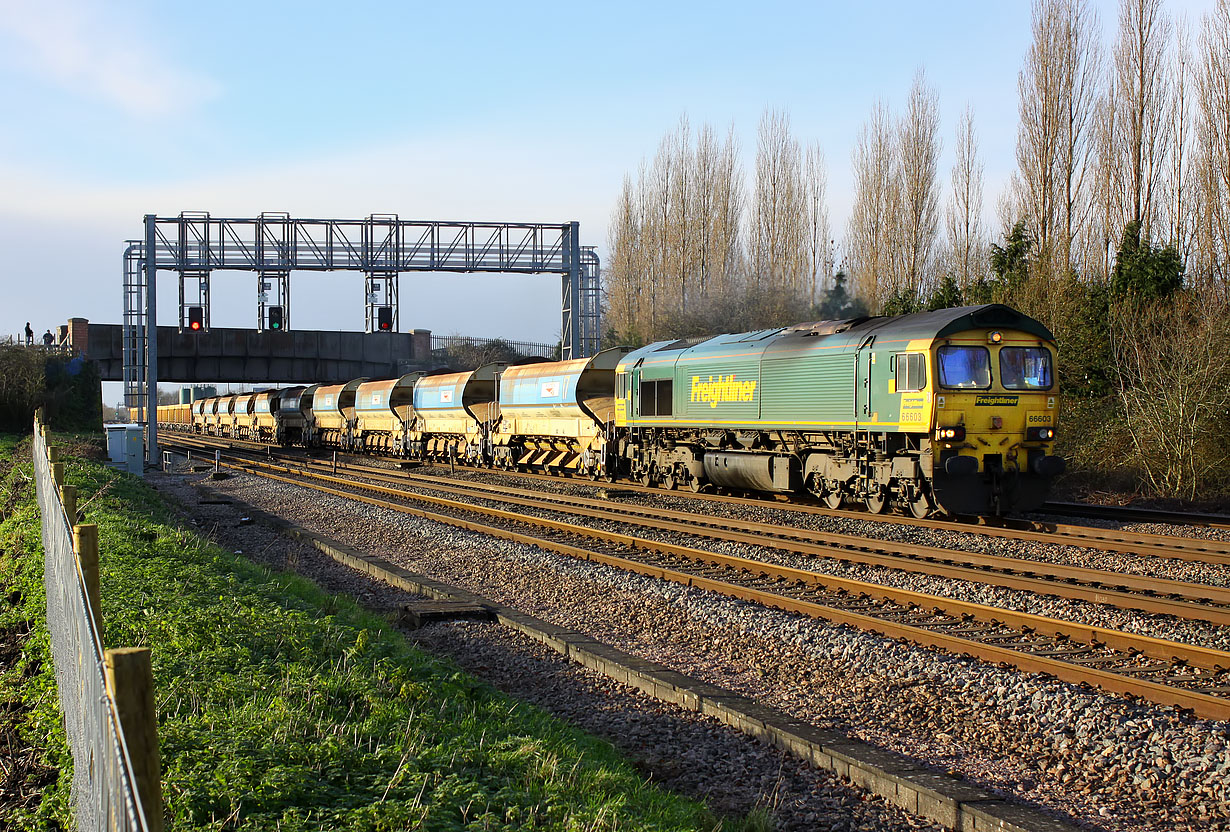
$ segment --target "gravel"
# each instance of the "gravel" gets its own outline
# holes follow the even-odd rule
[[[999,587],[983,583],[913,573],[891,568],[847,563],[836,559],[786,553],[776,549],[702,539],[642,526],[630,529],[639,537],[763,561],[838,577],[934,595],[1078,623],[1141,634],[1156,638],[1230,651],[1230,628],[1202,621],[1193,621]],[[572,515],[570,521],[593,528],[615,532],[626,532],[631,527],[616,522],[595,520]],[[937,530],[905,526],[912,534],[902,542],[935,545],[930,536],[945,533]],[[442,495],[451,499],[477,505],[499,506],[496,501],[473,496]],[[554,516],[555,512],[514,506],[515,511],[536,516]],[[668,497],[682,503],[681,510],[697,511],[697,503]],[[738,516],[751,520],[760,507],[755,506]],[[1230,573],[1227,567],[1211,566],[1209,570]],[[631,504],[633,499],[620,498],[611,502]],[[975,551],[958,545],[951,547],[959,551]],[[645,502],[638,494],[637,505],[653,505]],[[872,521],[856,521],[878,526],[886,525]],[[574,488],[583,492],[576,496],[592,496],[588,491]],[[814,516],[794,514],[794,518]],[[1017,540],[1016,546],[1029,545]],[[1087,565],[1076,559],[1075,565]],[[779,518],[784,523],[792,518]]]
[[[1230,726],[1088,691],[1050,679],[993,667],[837,626],[630,574],[292,486],[240,476],[210,486],[414,570],[457,585],[762,701],[803,719],[912,756],[940,770],[955,771],[981,786],[1099,828],[1110,830],[1206,829],[1230,816]],[[849,533],[859,526],[880,534],[927,534],[927,543],[944,534],[979,540],[985,548],[1071,549],[856,520],[789,513],[790,523],[816,523]],[[741,510],[765,521],[781,509],[757,506]],[[662,494],[662,503],[685,501]]]

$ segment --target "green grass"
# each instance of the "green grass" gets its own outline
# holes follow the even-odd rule
[[[303,830],[500,829],[703,829],[715,826],[705,807],[648,785],[611,747],[504,695],[412,647],[382,620],[294,575],[270,572],[180,529],[161,499],[140,481],[72,456],[66,479],[81,490],[80,503],[115,480],[85,511],[100,530],[102,605],[106,646],[149,646],[153,657],[168,828]],[[9,819],[15,829],[41,829],[67,824],[67,763],[47,649],[38,520],[26,443],[0,439],[0,459],[17,457],[0,484],[0,505],[7,506],[0,528],[0,578],[6,594],[20,589],[20,600],[5,605],[0,623],[33,622],[22,661],[0,680],[0,697],[20,697],[32,705],[22,730],[61,777],[45,788],[41,802]]]

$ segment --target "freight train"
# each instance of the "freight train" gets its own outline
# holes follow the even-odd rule
[[[874,513],[997,515],[1038,508],[1065,462],[1052,453],[1057,426],[1054,337],[1042,324],[1004,305],[989,304],[893,317],[864,317],[711,337],[659,342],[638,349],[616,348],[571,361],[486,365],[467,372],[412,373],[399,378],[313,385],[209,398],[185,405],[158,408],[162,428],[276,444],[332,448],[424,460],[453,460],[508,470],[534,470],[606,480],[629,479],[660,487],[810,493],[832,508],[858,502]]]

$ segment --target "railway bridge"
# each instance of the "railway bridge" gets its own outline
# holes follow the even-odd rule
[[[215,327],[203,332],[182,331],[174,326],[157,326],[159,380],[186,384],[228,382],[265,383],[273,380],[290,383],[340,383],[360,377],[388,377],[435,367],[430,330],[414,329],[407,332],[381,332],[373,333],[308,330],[278,331]],[[97,363],[103,381],[124,381],[124,326],[74,318],[68,324],[66,342],[71,350]]]

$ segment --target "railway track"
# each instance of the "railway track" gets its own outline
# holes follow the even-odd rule
[[[303,470],[350,473],[368,480],[398,486],[388,494],[397,495],[410,486],[470,500],[491,500],[534,510],[564,512],[598,521],[768,548],[787,553],[971,582],[1120,608],[1230,626],[1230,588],[1024,559],[790,527],[769,523],[755,523],[680,511],[532,491],[510,489],[506,486],[447,479],[344,463],[335,465],[299,458]],[[293,471],[282,463],[265,463],[275,470]]]
[[[392,474],[367,470],[356,474],[365,480],[389,483],[397,487],[381,493],[404,494],[407,486],[470,500],[486,500],[533,510],[550,511],[649,530],[774,549],[782,552],[967,581],[1216,624],[1230,626],[1230,588],[1166,580],[1086,568],[801,529],[760,522],[741,521],[655,507],[645,507],[471,482],[443,481],[439,478],[408,473]],[[305,470],[323,474],[331,466],[309,463],[300,468],[256,460],[257,465],[292,474]]]
[[[221,464],[236,470],[523,543],[789,611],[836,622],[987,661],[1010,664],[1026,671],[1048,673],[1072,683],[1094,685],[1112,692],[1187,709],[1206,718],[1230,719],[1230,653],[842,578],[632,535],[465,501],[348,480],[323,473],[267,461],[237,458]],[[574,512],[589,513],[599,509],[578,505]],[[532,499],[510,494],[510,502]],[[407,501],[432,506],[424,509]]]
[[[1035,542],[1218,565],[1230,565],[1230,542],[1172,535],[1099,528],[1085,525],[1009,519],[1003,521],[924,519],[827,508],[808,502],[771,497],[755,497],[671,491],[621,481],[617,485],[619,489],[638,493],[659,494],[666,493],[695,501],[756,506],[770,506],[776,510],[806,514],[976,534],[1005,539]],[[256,442],[178,433],[163,435],[181,443],[196,443],[203,448],[245,447],[266,455],[272,454],[272,446]],[[557,483],[562,482],[559,476],[526,472],[500,471],[499,475]],[[339,463],[339,469],[380,472],[386,470],[350,463]],[[490,473],[486,468],[457,465],[456,469]],[[387,461],[403,463],[407,461],[389,457]]]

